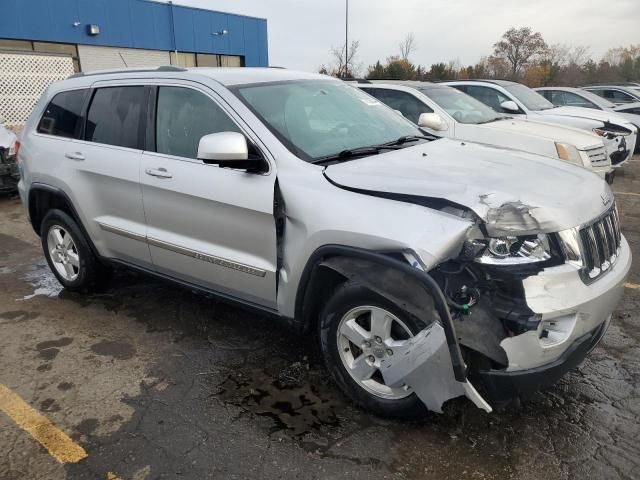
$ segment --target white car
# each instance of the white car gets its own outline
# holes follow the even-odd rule
[[[612,179],[609,174],[612,168],[601,138],[596,134],[573,128],[513,118],[498,113],[479,101],[449,86],[426,82],[391,82],[358,83],[358,87],[402,114],[414,123],[432,132],[445,137],[529,152],[570,162],[592,170],[603,178]]]
[[[0,117],[0,193],[10,193],[16,191],[19,178],[18,170],[16,162],[16,152],[17,138],[15,134],[4,126],[4,120]]]
[[[631,122],[636,128],[640,129],[640,101],[630,103],[616,104],[590,91],[581,88],[563,87],[542,87],[534,89],[539,93],[556,106],[567,106],[587,108],[613,112]],[[637,141],[635,152],[640,151],[640,142]]]
[[[640,102],[640,85],[633,83],[626,84],[595,85],[582,87],[585,89],[610,101],[616,104],[624,104]]]
[[[500,80],[465,80],[446,83],[476,98],[499,112],[523,117],[534,120],[591,130],[602,136],[610,159],[613,166],[621,166],[631,157],[634,150],[637,138],[637,128],[626,120],[612,113],[576,107],[557,107],[538,93],[524,85],[515,82]]]

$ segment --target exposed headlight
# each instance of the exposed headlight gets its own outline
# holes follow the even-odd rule
[[[518,237],[507,237],[493,238],[481,241],[475,240],[474,244],[476,248],[484,243],[484,248],[480,250],[478,255],[474,260],[479,263],[497,265],[512,265],[533,263],[547,261],[552,257],[549,239],[546,234],[533,235]]]
[[[584,166],[583,161],[577,148],[573,145],[565,143],[559,143],[557,142],[555,143],[558,156],[561,159],[577,165]]]
[[[617,136],[615,133],[605,130],[598,128],[594,128],[593,131],[596,134],[602,137],[604,137],[608,139],[613,139]]]

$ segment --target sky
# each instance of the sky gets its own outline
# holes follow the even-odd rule
[[[410,31],[415,35],[417,50],[410,57],[414,63],[429,66],[434,63],[458,60],[464,65],[475,64],[481,56],[490,54],[493,45],[505,31],[512,27],[528,26],[541,33],[548,44],[587,45],[590,53],[597,61],[609,48],[640,43],[640,0],[550,0],[349,0],[349,39],[360,41],[359,60],[364,68],[399,52],[399,44]],[[266,18],[268,23],[270,65],[308,71],[317,71],[319,66],[331,62],[331,47],[344,45],[345,27],[345,0],[174,0],[174,3],[227,12]]]

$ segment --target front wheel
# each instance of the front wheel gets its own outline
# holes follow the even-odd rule
[[[379,368],[381,360],[393,355],[395,347],[416,334],[426,326],[422,321],[410,315],[389,301],[356,282],[345,282],[335,291],[323,309],[320,319],[320,336],[321,346],[327,367],[340,389],[355,403],[366,409],[383,416],[408,419],[417,419],[425,416],[427,409],[408,385],[393,387],[386,385]]]

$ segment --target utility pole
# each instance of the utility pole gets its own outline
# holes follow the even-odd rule
[[[349,5],[349,0],[346,0],[345,24],[345,63],[344,78],[348,78],[348,64],[349,60],[348,53],[348,27]]]

